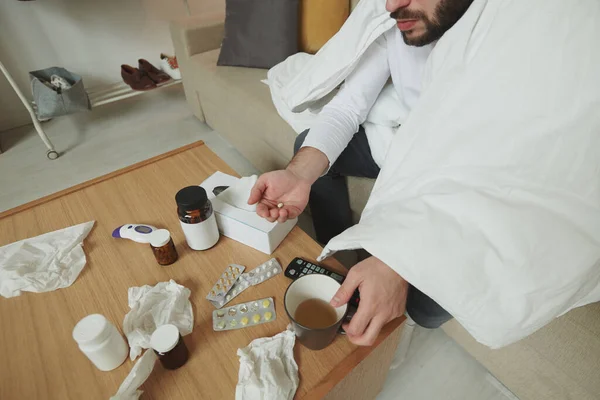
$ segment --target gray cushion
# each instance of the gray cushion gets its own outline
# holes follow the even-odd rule
[[[225,34],[217,65],[224,66],[235,66],[261,68],[270,68],[294,54],[298,52],[298,20],[299,0],[226,0]]]

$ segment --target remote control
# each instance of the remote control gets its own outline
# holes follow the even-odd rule
[[[297,257],[289,264],[284,273],[284,275],[293,280],[295,280],[305,275],[312,274],[323,274],[331,277],[342,284],[345,278],[345,277],[332,271],[303,259]],[[358,308],[360,300],[358,288],[347,303],[351,306]]]

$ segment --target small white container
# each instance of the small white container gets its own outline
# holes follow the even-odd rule
[[[109,371],[114,369],[121,365],[127,357],[129,347],[114,325],[107,320],[102,314],[93,314],[85,317],[77,323],[73,330],[72,336],[79,346],[81,350],[100,371]]]

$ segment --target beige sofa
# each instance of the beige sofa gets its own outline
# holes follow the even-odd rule
[[[273,106],[268,87],[260,81],[266,78],[267,70],[216,66],[224,29],[222,13],[189,18],[173,22],[171,26],[172,37],[183,77],[184,88],[188,103],[196,116],[222,135],[259,170],[266,171],[283,168],[292,157],[295,132],[281,119]],[[479,344],[455,321],[445,324],[443,328],[453,339],[461,345],[522,400],[536,399],[553,400],[565,399],[582,400],[600,399],[600,303],[575,310],[556,320],[540,331],[520,342],[500,350],[493,351]],[[348,183],[351,196],[352,208],[357,218],[366,203],[373,182],[365,179],[350,178]]]

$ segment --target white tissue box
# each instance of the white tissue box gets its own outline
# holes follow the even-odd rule
[[[254,212],[243,210],[222,201],[215,197],[213,189],[219,186],[231,186],[239,179],[235,177],[221,172],[216,172],[199,185],[206,190],[209,199],[212,203],[220,233],[223,235],[256,249],[267,254],[272,254],[273,252],[297,223],[297,218],[288,221],[282,224],[278,223],[272,223],[260,217]]]

